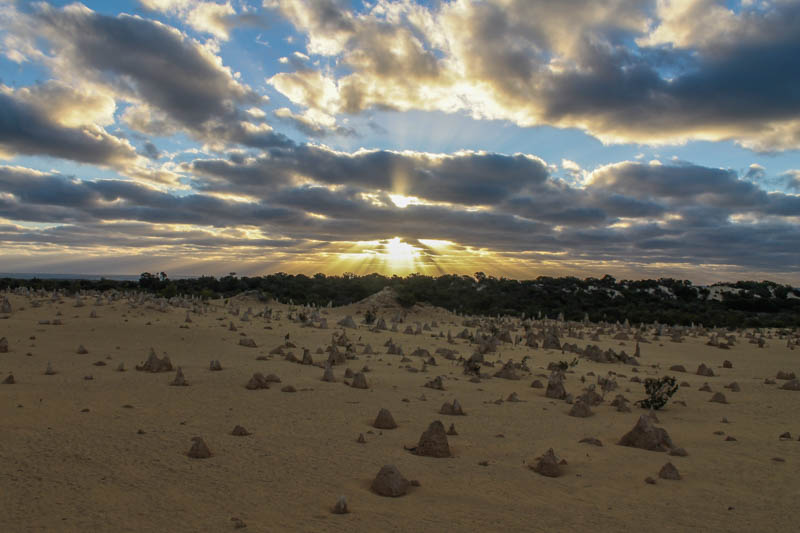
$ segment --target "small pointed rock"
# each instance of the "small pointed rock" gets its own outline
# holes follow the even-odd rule
[[[699,375],[708,377],[712,377],[715,375],[712,369],[704,364],[705,363],[701,363],[698,367],[696,374]]]
[[[796,379],[792,379],[785,382],[780,388],[782,390],[796,391],[800,391],[800,380]]]
[[[563,384],[564,376],[560,371],[554,371],[549,378],[545,396],[548,398],[564,400],[568,395]]]
[[[583,418],[592,416],[594,414],[591,410],[589,404],[584,402],[580,397],[573,405],[569,412],[569,416]]]
[[[661,469],[658,474],[659,478],[670,480],[681,480],[682,478],[678,470],[671,462],[667,462]]]
[[[269,384],[263,374],[259,372],[255,372],[252,376],[248,382],[245,387],[249,390],[269,389]]]
[[[684,457],[688,456],[688,452],[683,448],[679,447],[677,447],[670,450],[669,453],[670,456],[683,457]]]
[[[438,376],[430,381],[424,384],[425,387],[437,390],[445,390],[441,376]]]
[[[626,413],[631,412],[629,405],[628,407],[629,400],[622,395],[617,395],[613,401],[611,402],[611,406],[616,408],[616,411]]]
[[[367,381],[365,375],[361,372],[359,372],[354,375],[351,387],[361,389],[368,389]]]
[[[550,477],[558,477],[562,475],[560,464],[552,448],[550,448],[546,453],[537,460],[535,464],[530,466],[531,469],[543,476]]]
[[[372,426],[378,429],[394,429],[398,427],[392,415],[388,409],[381,408]]]
[[[371,490],[379,495],[387,497],[400,497],[407,493],[410,483],[399,471],[394,465],[384,465],[376,476],[371,485]]]
[[[437,420],[431,423],[426,431],[422,433],[414,453],[419,456],[424,456],[440,458],[444,458],[451,457],[451,453],[445,430],[442,422]]]
[[[187,453],[188,457],[200,459],[207,458],[211,457],[211,453],[208,447],[204,441],[201,437],[193,437],[192,439],[193,443],[190,449]]]
[[[464,416],[465,414],[462,407],[460,403],[456,398],[451,402],[445,402],[440,409],[440,414],[448,415],[453,416]]]
[[[148,358],[142,365],[138,365],[135,367],[137,371],[156,372],[164,372],[171,371],[173,368],[170,360],[168,356],[164,354],[163,358],[158,358],[154,349],[151,348]]]
[[[728,403],[724,394],[720,392],[716,392],[709,401],[712,402],[726,404]]]
[[[332,510],[333,514],[345,514],[349,513],[347,502],[346,498],[342,494],[337,501]]]
[[[647,415],[641,415],[637,423],[634,428],[622,437],[618,443],[619,445],[643,449],[653,451],[666,451],[673,448],[674,446],[667,432],[662,428],[654,426]]]
[[[177,369],[176,374],[174,378],[170,383],[170,385],[175,386],[188,386],[188,382],[187,382],[180,366]]]

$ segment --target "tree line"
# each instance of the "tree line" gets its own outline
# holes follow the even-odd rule
[[[722,292],[720,301],[708,298],[711,288],[693,285],[690,281],[665,278],[654,280],[617,280],[609,275],[599,278],[543,277],[527,280],[497,278],[478,271],[474,276],[458,275],[429,276],[416,274],[403,277],[374,274],[359,276],[349,273],[337,276],[277,273],[261,276],[237,276],[234,272],[222,277],[203,276],[195,278],[170,279],[166,273],[144,272],[137,281],[44,279],[0,279],[0,288],[26,287],[51,291],[56,289],[70,293],[86,290],[144,291],[168,298],[180,295],[209,299],[230,297],[246,291],[256,291],[266,300],[271,298],[300,305],[339,306],[359,301],[388,286],[396,291],[400,305],[409,307],[417,303],[427,303],[460,313],[478,315],[504,315],[554,318],[561,315],[568,320],[619,321],[689,325],[693,323],[719,327],[800,327],[800,292],[790,286],[767,281],[742,281],[726,285],[741,292]]]

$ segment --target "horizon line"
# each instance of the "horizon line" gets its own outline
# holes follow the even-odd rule
[[[4,278],[25,280],[40,279],[73,281],[78,280],[95,281],[105,279],[113,281],[138,281],[143,273],[137,274],[97,274],[63,273],[11,272],[0,272],[0,279]],[[686,280],[696,287],[710,287],[716,285],[726,285],[749,281],[758,282],[767,282],[787,286],[793,289],[800,288],[788,283],[780,283],[770,280],[740,279],[735,281],[717,281],[706,284],[697,284],[690,280]],[[172,276],[168,275],[167,279],[179,280],[192,279],[198,279],[202,277],[212,277],[216,279],[220,279],[227,276],[216,276],[211,274],[189,275],[180,274]],[[628,281],[632,282],[643,281],[657,281],[661,279],[669,279],[678,280],[678,278],[656,278],[618,279],[612,275],[617,283]],[[322,274],[328,277],[341,277],[345,274],[327,274],[319,272],[311,275],[300,273],[285,273],[294,276],[302,275],[312,277],[317,274]],[[505,279],[519,281],[534,281],[538,278],[529,278],[523,279],[486,275],[487,278]],[[355,277],[361,278],[376,274],[388,278],[395,276],[395,274],[383,274],[374,272],[366,274],[354,274]],[[282,272],[273,272],[268,274],[235,276],[250,278],[271,276]],[[572,277],[584,281],[590,278],[579,278],[575,276],[538,276],[559,279]],[[429,275],[418,273],[412,273],[404,276],[397,276],[403,278],[407,278],[413,275]],[[444,273],[437,276],[428,276],[434,278],[449,275],[460,275],[455,273],[451,274]],[[593,279],[602,280],[602,277]]]

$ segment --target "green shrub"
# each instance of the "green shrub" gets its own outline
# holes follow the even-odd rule
[[[578,358],[574,358],[571,362],[565,361],[567,360],[562,360],[558,361],[557,365],[559,369],[563,372],[570,368],[577,366],[578,362]]]
[[[644,383],[645,391],[648,396],[648,398],[635,402],[635,404],[645,409],[650,409],[657,410],[666,405],[669,400],[678,389],[679,387],[674,376],[665,376],[659,379],[651,378],[647,378]]]

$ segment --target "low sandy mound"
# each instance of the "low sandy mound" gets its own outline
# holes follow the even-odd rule
[[[398,295],[396,291],[390,287],[384,287],[382,290],[355,303],[355,305],[362,306],[368,308],[373,307],[386,308],[401,307],[397,300],[398,299]]]
[[[265,296],[261,291],[255,290],[250,290],[236,295],[228,299],[228,304],[236,306],[244,306],[245,310],[247,305],[263,305],[272,301],[272,299]]]

